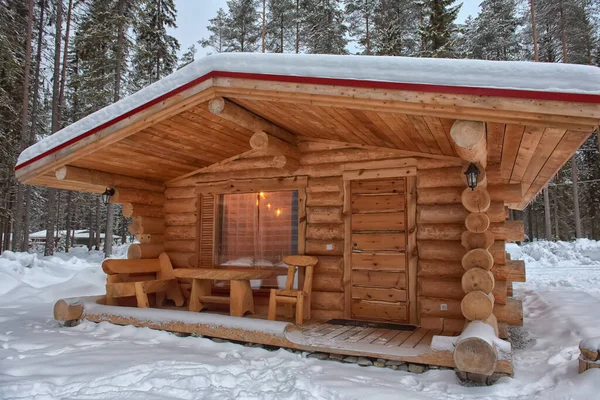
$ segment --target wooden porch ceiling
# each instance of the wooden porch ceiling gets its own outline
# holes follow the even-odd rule
[[[195,95],[199,99],[182,106],[174,103],[171,110],[161,110],[164,115],[149,122],[141,117],[130,124],[146,122],[137,129],[126,127],[112,134],[111,139],[101,138],[89,145],[65,153],[66,157],[47,162],[35,175],[36,165],[29,166],[22,172],[25,182],[38,185],[99,192],[101,188],[73,187],[54,178],[56,168],[67,165],[165,182],[250,150],[249,140],[254,131],[249,125],[211,113],[208,109],[208,100],[219,94],[242,108],[242,112],[280,127],[303,140],[340,142],[395,149],[406,152],[406,156],[454,158],[456,154],[449,136],[451,126],[456,119],[473,119],[487,122],[489,164],[500,165],[502,183],[522,183],[524,196],[522,203],[510,205],[515,208],[524,208],[595,129],[600,118],[600,110],[596,104],[518,99],[487,98],[483,96],[473,96],[359,89],[293,84],[287,85],[258,81],[251,82],[220,79],[214,82],[213,86]]]

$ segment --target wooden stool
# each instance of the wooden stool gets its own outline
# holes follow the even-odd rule
[[[311,297],[313,270],[318,261],[317,257],[297,255],[295,256],[288,256],[283,259],[284,263],[288,265],[288,271],[286,281],[286,285],[285,290],[271,289],[270,296],[268,316],[268,320],[276,320],[276,315],[277,303],[283,303],[288,307],[296,306],[296,310],[295,317],[297,326],[302,324],[305,317],[310,320]],[[294,290],[294,278],[297,268],[300,274],[300,268],[304,268],[304,282],[302,290]]]
[[[579,347],[581,354],[579,358],[579,373],[582,373],[589,369],[600,368],[600,337],[584,339],[580,342]]]

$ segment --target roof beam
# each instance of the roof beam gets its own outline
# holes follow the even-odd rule
[[[61,181],[69,181],[89,185],[109,187],[118,187],[143,190],[162,193],[165,188],[164,182],[154,181],[146,179],[142,179],[100,171],[81,168],[70,166],[65,166],[58,169],[55,173],[56,178]]]
[[[254,132],[258,132],[263,131],[279,139],[292,144],[296,144],[296,136],[284,129],[240,106],[222,97],[214,97],[208,104],[208,109],[211,113]]]

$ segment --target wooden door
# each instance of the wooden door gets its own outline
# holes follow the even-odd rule
[[[351,212],[352,269],[351,273],[352,293],[351,315],[353,319],[381,321],[389,321],[407,323],[409,319],[408,294],[408,275],[406,221],[406,178],[395,178],[397,179],[355,180],[350,182]]]

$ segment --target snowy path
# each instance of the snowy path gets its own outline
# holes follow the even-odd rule
[[[0,399],[302,399],[597,399],[597,382],[600,377],[600,370],[577,374],[577,345],[582,335],[600,335],[600,287],[600,247],[600,243],[587,243],[594,251],[566,247],[569,252],[542,243],[525,247],[523,256],[528,262],[528,284],[515,285],[516,293],[524,302],[525,326],[515,331],[515,379],[504,378],[491,387],[461,387],[452,371],[432,371],[419,375],[404,372],[311,359],[282,350],[271,352],[265,350],[193,337],[183,338],[167,333],[143,329],[85,322],[75,328],[62,328],[52,318],[52,303],[56,297],[100,294],[103,290],[104,276],[97,270],[101,255],[82,253],[72,258],[65,255],[43,260],[24,255],[0,256]]]

